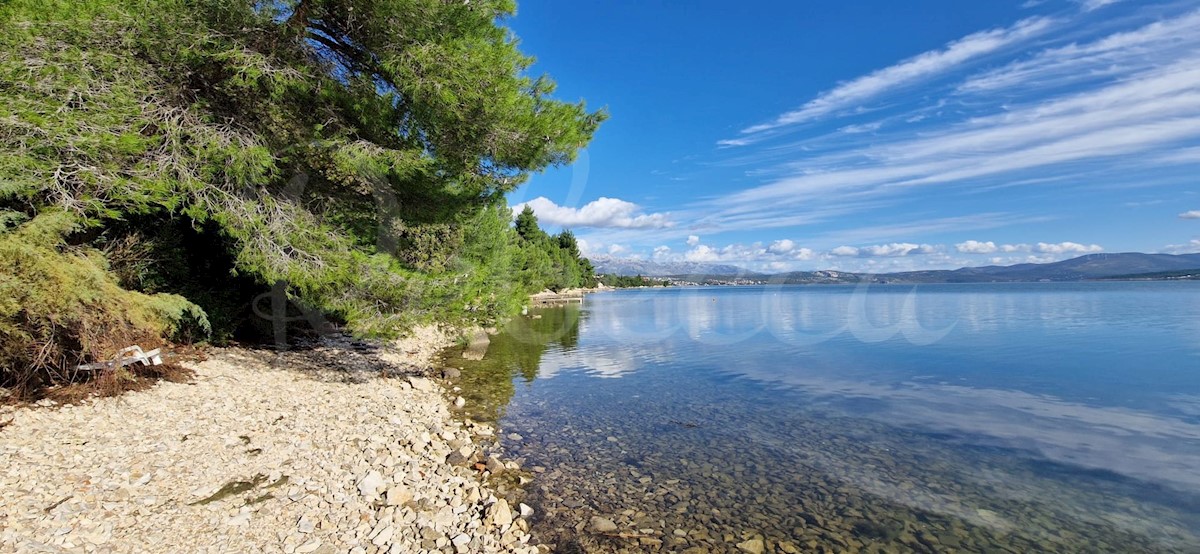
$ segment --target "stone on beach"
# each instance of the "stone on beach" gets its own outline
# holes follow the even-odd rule
[[[475,426],[454,420],[437,382],[420,376],[397,380],[382,375],[411,373],[411,366],[430,362],[394,355],[390,361],[332,338],[309,350],[278,353],[236,349],[213,349],[207,361],[188,365],[198,372],[193,383],[162,382],[147,390],[51,408],[4,408],[0,414],[9,423],[0,434],[0,505],[4,506],[0,536],[0,552],[62,551],[165,552],[405,553],[426,551],[538,553],[524,520],[516,518],[503,498],[484,510],[484,499],[498,497],[475,470],[445,464],[450,452],[467,459],[480,457],[478,448],[469,441]],[[408,364],[403,368],[383,369],[395,363]]]
[[[374,470],[370,472],[359,482],[358,487],[360,494],[370,500],[378,496],[384,485],[383,478],[379,472]]]
[[[500,499],[488,510],[489,518],[491,523],[497,527],[501,527],[509,525],[513,522],[512,514],[508,502],[504,499]]]

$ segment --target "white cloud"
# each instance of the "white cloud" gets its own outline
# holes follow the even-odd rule
[[[689,246],[697,246],[700,242],[700,237],[696,235],[690,235],[687,237],[686,244]]]
[[[840,128],[839,131],[843,133],[850,134],[873,132],[879,130],[882,126],[884,122],[879,121],[871,123],[848,125]]]
[[[585,257],[592,254],[598,253],[593,249],[597,247],[597,245],[595,245],[589,241],[581,237],[577,237],[576,240],[577,246],[581,254]]]
[[[1189,243],[1185,244],[1167,245],[1163,250],[1163,252],[1171,254],[1179,254],[1200,253],[1200,239],[1192,239]]]
[[[691,262],[711,262],[720,261],[720,255],[718,251],[706,245],[697,245],[684,254],[684,259]]]
[[[1169,152],[1164,153],[1159,157],[1159,161],[1169,164],[1187,164],[1200,163],[1200,147],[1194,147],[1190,148],[1184,148]]]
[[[1074,43],[1046,49],[1027,59],[1021,59],[971,77],[958,87],[959,93],[983,93],[1011,87],[1022,87],[1031,82],[1049,81],[1061,84],[1066,80],[1092,79],[1112,74],[1113,70],[1127,69],[1135,64],[1143,66],[1159,61],[1167,54],[1177,51],[1185,53],[1200,43],[1200,10],[1177,18],[1157,21],[1134,30],[1115,33],[1087,43]]]
[[[1050,243],[1038,242],[1034,250],[1036,252],[1047,254],[1091,253],[1102,252],[1103,248],[1099,245],[1094,244],[1090,245],[1085,245],[1072,242]]]
[[[894,257],[904,257],[913,254],[930,254],[938,252],[943,248],[938,246],[927,244],[903,243],[891,243],[861,247],[845,246],[839,246],[829,251],[830,255],[837,257],[855,257],[868,258],[881,257],[885,258]]]
[[[781,267],[791,267],[794,262],[816,259],[818,255],[814,250],[797,246],[793,241],[785,239],[773,242],[769,247],[759,242],[748,244],[734,243],[719,247],[697,244],[681,255],[667,252],[655,258],[663,261],[682,260],[693,262],[723,262],[763,270],[776,270]],[[655,249],[656,255],[660,249]]]
[[[810,205],[831,197],[865,197],[903,192],[918,185],[978,182],[985,178],[998,178],[1014,172],[1039,168],[1053,176],[1047,166],[1066,172],[1078,170],[1070,164],[1086,160],[1108,164],[1133,154],[1157,152],[1175,143],[1200,137],[1200,54],[1174,64],[1134,75],[1111,86],[1041,101],[993,115],[968,120],[943,131],[913,134],[898,140],[869,143],[859,149],[818,156],[804,155],[803,160],[781,167],[792,175],[709,202],[730,214],[753,213],[761,220],[795,215],[796,205]]]
[[[654,248],[652,254],[654,259],[659,260],[666,258],[670,255],[671,249],[665,245],[661,245]]]
[[[641,208],[636,204],[615,198],[602,197],[579,208],[560,206],[545,197],[539,197],[529,201],[513,206],[514,212],[519,212],[526,205],[532,208],[540,222],[565,227],[627,228],[636,229],[660,229],[674,225],[666,213],[641,214]]]
[[[619,255],[628,252],[629,250],[628,248],[622,245],[616,244],[610,244],[607,250],[608,254],[613,255]]]
[[[1109,5],[1117,3],[1122,0],[1076,0],[1080,5],[1082,10],[1088,12],[1096,10]]]
[[[1179,217],[1183,219],[1200,219],[1200,210],[1191,210],[1179,214],[1178,218]]]
[[[961,253],[987,254],[996,252],[998,248],[995,243],[990,241],[986,242],[982,242],[973,240],[969,240],[955,245],[956,250]]]
[[[977,32],[950,43],[943,49],[925,52],[894,65],[843,83],[811,100],[798,109],[782,114],[772,122],[749,127],[743,130],[742,134],[753,134],[788,125],[809,121],[842,110],[858,107],[860,103],[880,94],[947,71],[968,61],[993,52],[1046,30],[1051,26],[1052,20],[1038,17],[1023,20],[1008,28]],[[721,144],[729,146],[745,144],[745,139],[728,139]]]
[[[1056,196],[1060,187],[1095,180],[1097,175],[1113,175],[1107,180],[1144,181],[1145,172],[1171,166],[1183,168],[1200,163],[1200,61],[1200,9],[1174,15],[1140,14],[1158,19],[1152,23],[1132,18],[1086,28],[1088,18],[1055,22],[1064,32],[1013,46],[1012,64],[988,64],[999,69],[979,74],[957,89],[950,79],[918,83],[922,95],[907,95],[905,90],[881,94],[880,101],[889,105],[883,121],[902,121],[916,115],[928,118],[917,125],[886,125],[870,136],[830,131],[790,143],[743,151],[727,164],[765,178],[762,184],[697,203],[695,211],[713,231],[771,229],[808,225],[880,208],[917,194],[916,187],[981,190],[987,187],[1041,187]],[[920,237],[920,233],[879,234],[859,237],[831,236],[828,245],[869,243],[895,236]],[[958,223],[958,233],[984,229],[969,222]],[[963,66],[946,75],[967,77]],[[742,137],[752,142],[774,134]],[[1017,55],[1017,46],[1031,45]],[[996,227],[1013,224],[1009,221],[990,225]]]
[[[794,242],[787,239],[774,241],[767,249],[767,251],[774,254],[786,254],[792,252],[796,246]]]
[[[745,146],[753,143],[754,141],[747,139],[722,139],[717,141],[718,146],[723,147],[732,147]]]
[[[895,257],[906,256],[913,253],[920,254],[926,254],[935,252],[937,247],[927,244],[899,243],[891,243],[882,245],[868,246],[860,249],[860,255],[864,254],[874,257]]]
[[[999,252],[1007,253],[1032,252],[1051,255],[1096,253],[1104,251],[1101,246],[1094,244],[1088,245],[1072,242],[1050,243],[1040,242],[1033,246],[1026,244],[1004,244],[998,245],[991,241],[984,242],[971,240],[954,245],[957,252],[971,254],[989,254]],[[1031,256],[1024,259],[1013,259],[991,258],[993,264],[1002,261],[1010,263],[1020,261],[1038,263],[1043,263],[1057,260],[1051,256]]]

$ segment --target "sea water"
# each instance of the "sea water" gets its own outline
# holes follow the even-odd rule
[[[593,551],[738,551],[736,545],[761,540],[766,551],[1200,552],[1200,282],[1098,282],[1013,284],[699,287],[625,290],[589,295],[582,304],[531,311],[495,336],[484,361],[448,360],[462,369],[468,417],[497,421],[501,448],[536,471],[523,499],[536,509],[535,528],[542,540]],[[617,532],[592,533],[587,523],[597,515],[618,524]]]

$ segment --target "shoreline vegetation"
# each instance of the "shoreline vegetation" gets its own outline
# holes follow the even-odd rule
[[[535,172],[572,163],[608,114],[554,98],[555,82],[537,73],[505,22],[517,9],[512,0],[442,1],[302,0],[259,3],[165,0],[10,0],[0,7],[0,301],[0,447],[7,464],[1,479],[0,551],[260,551],[293,553],[544,552],[529,536],[530,508],[516,501],[515,485],[530,479],[516,461],[486,455],[481,447],[496,430],[453,417],[452,382],[439,386],[430,360],[465,330],[493,328],[531,304],[530,293],[595,288],[595,273],[569,229],[547,234],[530,209],[514,215],[505,197]],[[122,367],[118,353],[133,345],[162,351],[164,365]]]
[[[46,387],[95,379],[76,367],[104,363],[130,344],[150,349],[173,344],[271,341],[313,327],[341,330],[359,338],[392,339],[417,326],[488,327],[516,314],[532,292],[594,286],[594,274],[570,230],[546,234],[530,210],[513,215],[506,196],[535,172],[571,163],[608,114],[554,98],[554,81],[536,74],[505,21],[516,8],[509,0],[457,3],[429,1],[315,0],[257,3],[98,0],[83,7],[65,0],[15,0],[1,4],[0,86],[0,386],[35,400]]]

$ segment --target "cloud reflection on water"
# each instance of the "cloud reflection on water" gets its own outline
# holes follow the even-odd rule
[[[1042,341],[1095,339],[1090,331],[1116,325],[1195,338],[1200,327],[1195,320],[1163,319],[1151,308],[1113,313],[1094,290],[1011,288],[990,294],[974,294],[980,289],[948,289],[950,294],[919,294],[916,288],[825,288],[767,287],[754,290],[681,289],[594,297],[585,335],[595,339],[584,351],[543,364],[548,376],[574,364],[601,378],[628,375],[659,360],[692,359],[686,350],[702,350],[721,371],[766,383],[777,383],[851,408],[869,399],[870,409],[857,415],[915,429],[954,433],[974,441],[1028,451],[1055,462],[1108,471],[1200,494],[1200,424],[1145,410],[1065,399],[1056,395],[1009,388],[970,384],[971,368],[964,368],[962,382],[916,382],[917,374],[889,373],[887,368],[846,367],[855,363],[852,354],[873,344],[904,339],[917,357],[921,346],[940,343],[956,329],[994,342],[994,349],[971,353],[983,364],[1037,355],[1036,345],[1019,343],[1020,337]],[[817,352],[826,358],[847,354],[841,365],[808,364],[794,358],[798,354]],[[1195,414],[1198,396],[1177,395],[1169,402],[1178,411]],[[1200,306],[1200,295],[1155,300],[1187,305]],[[1097,344],[1096,354],[1118,346]],[[1038,379],[1062,379],[1066,376],[1046,375]],[[938,347],[957,349],[952,342]],[[774,344],[763,342],[768,332]]]

